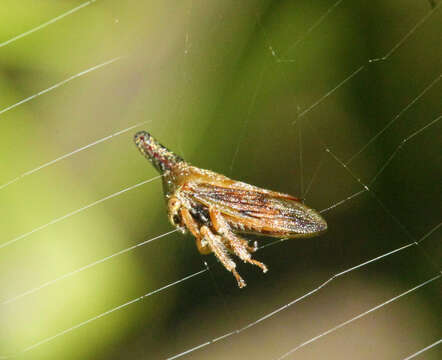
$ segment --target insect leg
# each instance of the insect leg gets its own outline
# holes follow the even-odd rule
[[[176,218],[182,205],[180,200],[175,196],[174,196],[169,199],[168,204],[168,215],[170,223],[174,226],[178,227],[184,234],[184,228],[181,227],[180,221]]]
[[[240,259],[244,261],[255,265],[261,268],[264,273],[268,270],[265,264],[251,258],[251,255],[249,251],[246,246],[247,241],[234,234],[231,230],[229,225],[220,212],[210,207],[209,212],[210,216],[214,229],[227,240],[232,250]]]
[[[237,281],[239,288],[243,288],[246,284],[244,280],[241,277],[236,270],[236,265],[234,261],[229,257],[228,252],[225,246],[222,241],[220,236],[213,234],[207,226],[202,226],[200,230],[201,233],[207,241],[210,247],[214,253],[220,261],[228,271],[232,272]]]
[[[201,254],[206,255],[212,252],[211,248],[209,246],[204,238],[200,232],[198,225],[191,215],[187,208],[181,207],[180,212],[183,223],[196,239],[196,245],[198,250]],[[201,243],[205,241],[205,244]]]

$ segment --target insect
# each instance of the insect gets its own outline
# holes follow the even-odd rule
[[[236,264],[229,255],[233,254],[243,261],[258,266],[265,273],[268,269],[264,264],[252,258],[251,254],[257,250],[257,243],[250,245],[248,240],[238,235],[245,233],[281,238],[314,237],[327,229],[327,223],[316,211],[306,206],[297,198],[290,195],[259,188],[227,177],[209,170],[201,169],[191,165],[162,145],[145,130],[135,133],[134,141],[139,150],[153,165],[162,176],[163,188],[167,203],[168,220],[184,234],[187,230],[196,238],[196,246],[201,254],[214,253],[225,268],[233,274],[239,287],[243,288],[246,284],[236,269]]]

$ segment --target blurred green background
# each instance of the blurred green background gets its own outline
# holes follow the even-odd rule
[[[29,175],[0,190],[0,245],[95,201],[157,175],[148,162],[137,152],[132,142],[133,133],[144,128],[191,163],[255,185],[301,196],[308,190],[305,202],[316,209],[325,209],[364,189],[353,176],[368,184],[381,171],[369,190],[324,213],[330,232],[318,238],[292,240],[264,249],[255,255],[271,269],[265,276],[249,265],[238,265],[249,286],[240,291],[232,278],[212,257],[200,257],[191,237],[174,233],[106,261],[6,305],[8,299],[119,251],[172,230],[167,220],[160,180],[156,180],[101,203],[0,248],[0,355],[12,354],[122,304],[200,270],[207,260],[210,271],[121,309],[19,356],[24,359],[162,359],[243,326],[313,289],[334,274],[423,237],[440,222],[440,121],[436,121],[395,151],[402,141],[441,115],[441,6],[432,12],[428,1],[226,1],[116,1],[2,0],[0,18],[0,186],[30,170],[88,144],[143,121],[149,122]],[[188,355],[188,359],[273,359],[314,336],[438,274],[442,254],[439,228],[420,244],[345,275],[312,296],[247,331]],[[436,341],[441,334],[440,279],[304,348],[293,359],[382,359],[403,358]],[[116,57],[122,58],[5,112],[1,110],[80,72]],[[5,44],[10,39],[84,3],[82,9],[21,39]],[[324,143],[340,159],[347,161],[394,118],[392,125],[345,168],[325,151]],[[424,353],[426,359],[440,358],[440,347]],[[385,61],[368,62],[390,54]]]

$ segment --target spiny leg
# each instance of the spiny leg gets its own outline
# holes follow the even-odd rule
[[[191,233],[195,237],[196,243],[198,250],[201,254],[206,255],[212,252],[212,251],[204,237],[201,233],[197,223],[193,218],[187,208],[182,207],[180,210],[181,217],[184,224]]]
[[[257,241],[255,241],[253,242],[253,246],[250,245],[248,240],[245,239],[238,236],[236,236],[237,238],[246,249],[251,253],[256,252],[257,248],[258,250],[258,245]]]
[[[208,244],[216,256],[227,270],[231,272],[234,276],[237,281],[239,288],[242,288],[246,286],[245,281],[241,277],[236,270],[236,265],[234,261],[229,257],[228,252],[225,246],[222,241],[220,236],[213,234],[207,226],[201,226],[200,232],[204,237],[207,240]]]
[[[268,270],[265,264],[251,258],[251,255],[247,247],[247,241],[239,237],[232,232],[229,225],[220,212],[214,208],[210,208],[209,212],[212,223],[215,230],[226,239],[227,239],[231,249],[240,259],[244,261],[255,265],[261,268],[264,273]]]
[[[239,242],[240,240],[241,245],[246,248],[249,253],[254,253],[258,249],[258,245],[257,241],[253,241],[253,245],[250,245],[248,240],[238,236],[234,235]],[[227,239],[226,239],[229,246],[230,249],[230,241]],[[218,230],[217,231],[218,233]],[[233,249],[232,250],[233,252]]]

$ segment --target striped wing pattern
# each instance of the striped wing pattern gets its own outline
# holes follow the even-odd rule
[[[232,227],[237,231],[278,236],[294,237],[313,236],[325,230],[327,226],[324,220],[314,211],[295,198],[286,195],[259,189],[254,187],[250,189],[238,188],[231,186],[223,186],[206,183],[197,183],[188,194],[194,200],[208,207],[216,207],[229,221]]]

